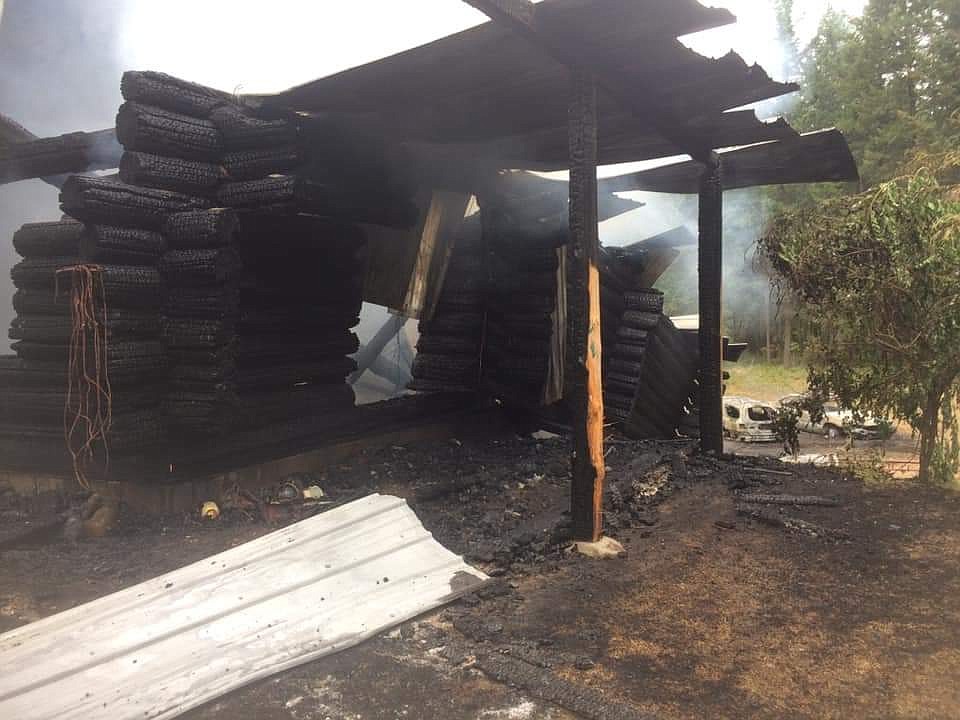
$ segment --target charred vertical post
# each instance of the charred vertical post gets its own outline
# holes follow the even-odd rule
[[[571,504],[574,538],[579,541],[597,542],[602,533],[602,500],[604,473],[602,380],[601,375],[601,324],[600,305],[597,165],[598,131],[597,88],[593,79],[581,70],[573,70],[568,122],[570,159],[569,212],[570,237],[568,271],[568,314],[567,339],[568,355],[565,390],[571,414],[573,446],[573,474]]]
[[[705,452],[723,453],[722,418],[722,361],[723,357],[721,323],[722,297],[722,243],[723,213],[721,168],[719,156],[712,152],[701,176],[699,195],[699,322],[701,446]]]

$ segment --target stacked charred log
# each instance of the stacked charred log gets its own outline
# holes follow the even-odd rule
[[[541,232],[518,222],[508,203],[501,203],[483,208],[485,252],[472,273],[483,291],[483,303],[470,318],[471,343],[458,343],[456,356],[450,348],[448,317],[439,312],[432,321],[421,323],[420,353],[415,363],[412,389],[424,391],[449,389],[426,376],[432,369],[453,361],[479,375],[481,388],[507,406],[538,413],[553,426],[563,417],[556,404],[563,392],[559,368],[562,364],[565,311],[562,291],[564,232]],[[600,257],[604,397],[607,422],[620,425],[628,435],[643,437],[674,437],[683,415],[696,371],[697,352],[663,314],[663,293],[643,287],[644,263],[640,253],[623,253],[615,248],[603,248]],[[459,269],[448,276],[441,297],[455,296],[449,279],[463,282]],[[455,249],[451,267],[464,267]],[[482,348],[477,352],[477,338],[482,338]],[[438,360],[440,348],[446,353]]]
[[[170,247],[162,263],[169,292],[165,310],[165,336],[172,363],[166,410],[177,433],[185,437],[270,428],[270,437],[281,440],[313,430],[321,417],[337,423],[339,412],[354,405],[353,393],[343,380],[356,366],[348,356],[357,351],[357,337],[350,331],[359,321],[364,263],[365,234],[350,221],[409,221],[416,211],[408,199],[388,203],[369,182],[363,191],[349,186],[321,153],[308,153],[299,135],[315,133],[317,123],[305,129],[290,118],[263,119],[251,116],[224,94],[153,73],[127,73],[122,84],[126,103],[118,116],[118,135],[127,150],[120,169],[131,179],[144,184],[181,188],[214,199],[218,209],[169,216],[163,228]]]
[[[146,193],[110,179],[77,177],[68,179],[61,195],[62,208],[75,219],[26,225],[15,235],[14,246],[25,259],[11,271],[17,291],[13,302],[18,315],[10,330],[18,360],[6,360],[3,374],[5,419],[19,440],[6,457],[27,453],[27,457],[43,457],[55,464],[66,457],[63,437],[87,419],[79,404],[90,387],[71,386],[67,368],[73,354],[73,383],[89,378],[95,384],[109,378],[109,387],[100,388],[107,433],[107,447],[116,454],[156,446],[164,437],[164,425],[160,410],[167,361],[160,335],[161,278],[157,268],[164,244],[158,229],[163,207],[170,205],[183,209],[194,206],[192,200],[174,193]],[[91,328],[76,328],[73,317],[77,300],[70,295],[75,273],[79,265],[93,266],[98,308],[86,321],[102,327],[105,348],[92,347]],[[36,454],[43,440],[50,444],[45,454]]]
[[[110,379],[113,422],[109,438],[112,449],[155,443],[166,426],[178,442],[157,454],[164,466],[196,451],[202,464],[207,438],[232,431],[243,448],[278,448],[338,425],[355,400],[344,378],[353,370],[357,339],[351,330],[359,321],[367,244],[359,222],[410,227],[419,214],[406,186],[390,182],[382,147],[358,141],[350,123],[338,118],[253,117],[226,94],[157,73],[126,73],[121,84],[125,103],[117,115],[117,137],[124,148],[119,177],[72,177],[63,185],[62,209],[76,220],[25,227],[14,242],[26,259],[14,269],[19,317],[11,330],[18,356],[0,363],[0,435],[6,460],[18,452],[36,467],[37,449],[24,440],[24,432],[53,444],[52,449],[63,451],[68,355],[77,325],[71,320],[70,277],[63,277],[57,296],[57,270],[78,265],[97,276],[95,298],[105,330],[105,355],[97,358]]]
[[[559,400],[561,396],[562,358],[561,345],[565,331],[562,299],[558,293],[559,273],[566,233],[537,232],[526,226],[517,227],[507,204],[484,208],[485,235],[488,245],[488,268],[486,341],[483,349],[484,385],[493,396],[512,406],[533,409]]]
[[[420,392],[474,392],[479,386],[481,367],[481,352],[485,313],[486,268],[479,224],[480,215],[473,215],[465,223],[455,241],[436,308],[431,319],[420,323],[417,351],[412,368],[413,381],[409,385],[410,389]]]
[[[471,390],[483,389],[488,395],[518,409],[536,409],[559,399],[561,392],[562,351],[557,339],[563,339],[563,294],[558,292],[565,233],[557,224],[549,223],[546,231],[537,220],[544,211],[543,204],[518,202],[508,195],[495,193],[483,199],[483,210],[466,221],[466,232],[456,240],[434,317],[420,324],[420,339],[410,388],[418,391]],[[550,206],[545,212],[554,212],[558,208]]]
[[[633,411],[644,363],[650,331],[657,327],[662,317],[663,293],[641,287],[639,278],[642,273],[642,264],[636,258],[623,256],[614,248],[603,248],[600,257],[604,406],[606,418],[610,422],[622,422],[628,419]]]
[[[99,305],[101,301],[107,319],[106,356],[128,363],[136,372],[137,385],[119,383],[113,363],[108,364],[103,377],[110,381],[112,402],[122,407],[131,393],[135,396],[148,386],[155,401],[143,423],[158,429],[157,442],[165,436],[166,425],[160,402],[165,387],[168,360],[161,336],[160,312],[164,291],[159,265],[165,245],[160,229],[164,218],[168,212],[184,211],[205,206],[205,200],[169,190],[138,187],[112,178],[75,176],[68,179],[61,191],[61,209],[85,224],[81,242],[81,259],[84,264],[94,264],[97,281],[102,288],[102,298],[92,298]],[[129,311],[115,320],[137,327],[135,331],[124,328],[125,332],[136,336],[127,339],[112,330],[113,316],[125,310]],[[108,447],[116,447],[120,430],[115,417],[107,439]],[[76,378],[78,368],[70,367],[68,372]]]
[[[14,421],[21,435],[28,430],[39,439],[39,420],[50,445],[46,453],[22,437],[4,457],[22,455],[23,462],[56,465],[65,457],[64,434],[72,451],[80,445],[105,455],[156,447],[164,437],[166,425],[161,404],[166,391],[168,359],[161,335],[161,312],[164,290],[158,266],[166,245],[160,230],[167,214],[209,207],[201,180],[180,178],[153,153],[173,144],[179,130],[163,117],[156,117],[131,102],[121,110],[118,133],[138,152],[124,159],[119,177],[68,177],[61,190],[61,208],[73,220],[25,226],[14,239],[14,246],[27,258],[12,271],[18,290],[15,302],[19,316],[10,330],[18,360],[6,361],[3,384],[17,383],[19,389],[4,388],[3,408],[14,413],[19,405],[25,406]],[[88,278],[89,296],[79,296],[70,289],[82,278]],[[213,141],[208,128],[194,129],[200,147]],[[72,436],[80,427],[81,437]]]
[[[166,228],[171,249],[163,264],[169,288],[165,328],[172,364],[167,413],[182,434],[221,435],[231,431],[259,429],[282,441],[300,429],[309,430],[325,416],[330,424],[342,422],[342,411],[354,407],[353,391],[343,380],[357,366],[348,356],[357,351],[357,338],[350,330],[359,320],[364,244],[361,231],[302,215],[286,217],[240,215],[228,209],[170,216]]]

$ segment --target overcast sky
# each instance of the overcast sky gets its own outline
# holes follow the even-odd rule
[[[294,0],[173,0],[129,0],[120,61],[123,67],[161,70],[220,88],[248,92],[273,92],[436,39],[484,21],[486,16],[457,0],[417,0],[411,3],[394,0],[356,0],[346,3]],[[699,52],[718,56],[734,48],[750,62],[760,62],[775,75],[782,56],[775,43],[775,27],[772,3],[761,0],[706,0],[704,4],[727,7],[738,17],[738,23],[684,39]],[[811,38],[827,5],[852,14],[861,12],[865,0],[800,0],[796,20],[802,40]]]
[[[775,77],[783,59],[781,50],[775,41],[776,35],[775,5],[772,1],[756,0],[707,0],[702,4],[728,8],[737,18],[737,23],[683,38],[685,43],[704,55],[719,56],[734,48],[748,62],[757,62],[766,68]],[[867,0],[799,0],[796,4],[794,23],[801,43],[806,44],[814,37],[821,18],[830,6],[849,15],[860,15]]]

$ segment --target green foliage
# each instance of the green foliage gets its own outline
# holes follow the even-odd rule
[[[887,468],[882,453],[874,449],[865,452],[857,453],[846,453],[840,456],[839,461],[841,472],[854,477],[868,485],[886,486],[893,482],[893,476]]]
[[[960,0],[869,0],[861,17],[852,20],[831,10],[823,18],[817,35],[802,55],[802,99],[789,119],[798,129],[813,130],[835,125],[844,131],[857,158],[865,188],[897,176],[908,160],[920,152],[943,152],[955,146],[956,128],[953,118],[960,104]],[[815,191],[797,190],[791,194],[809,201],[823,196],[824,188]],[[827,188],[826,193],[836,195],[839,187]]]
[[[921,476],[943,478],[955,474],[960,452],[950,445],[956,434],[956,418],[950,409],[960,386],[960,221],[960,204],[932,171],[922,170],[914,175],[889,182],[861,195],[824,201],[814,207],[801,208],[779,217],[761,242],[761,250],[791,293],[803,300],[801,312],[813,333],[808,339],[809,382],[815,393],[837,396],[842,404],[858,411],[905,420],[921,436]]]
[[[800,409],[792,406],[785,406],[780,409],[772,425],[777,438],[783,443],[785,452],[796,458],[799,454],[800,447],[799,436],[799,422],[801,415]]]

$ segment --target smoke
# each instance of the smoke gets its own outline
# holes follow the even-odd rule
[[[81,130],[97,130],[112,126],[119,101],[119,69],[116,48],[121,29],[121,0],[9,0],[4,4],[0,29],[0,112],[10,116],[36,135],[46,136]],[[13,317],[11,298],[14,291],[8,271],[18,260],[10,240],[15,230],[25,223],[60,218],[57,189],[38,180],[0,186],[0,327],[5,328],[0,340],[0,353],[9,349],[5,331]]]
[[[754,350],[759,350],[765,342],[765,312],[768,284],[766,276],[756,270],[754,259],[755,245],[768,220],[765,195],[758,190],[740,190],[724,193],[724,329],[735,341],[748,341]],[[651,193],[630,193],[629,197],[646,203],[643,208],[602,224],[601,239],[606,245],[626,245],[683,224],[696,235],[698,228],[698,202],[696,197]],[[680,257],[655,285],[665,293],[665,312],[672,316],[698,314],[698,258],[696,245],[680,249]]]

